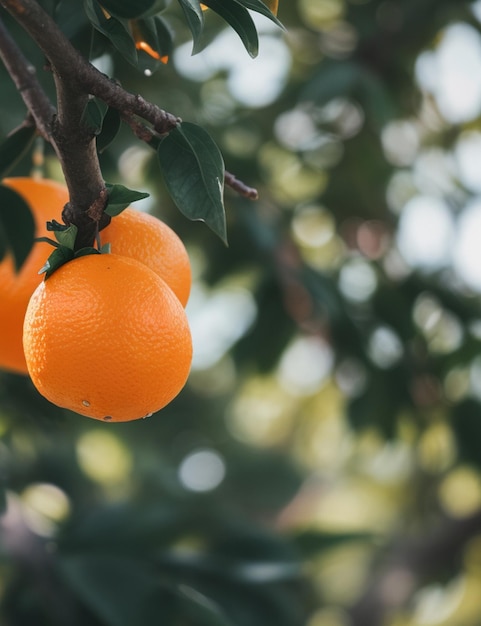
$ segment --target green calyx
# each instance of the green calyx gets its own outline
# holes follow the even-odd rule
[[[60,267],[73,259],[92,254],[97,254],[110,253],[110,243],[97,248],[88,246],[75,251],[75,243],[78,230],[77,226],[73,225],[66,226],[54,220],[47,222],[47,230],[53,232],[55,239],[44,237],[37,238],[36,241],[49,243],[55,248],[48,258],[44,266],[39,270],[38,274],[45,274],[45,279],[47,279]]]

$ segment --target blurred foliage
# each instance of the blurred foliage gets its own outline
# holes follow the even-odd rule
[[[438,93],[420,80],[421,62],[439,50],[451,26],[464,24],[480,46],[479,3],[460,0],[283,0],[278,9],[285,32],[264,17],[254,18],[260,34],[258,59],[250,59],[238,37],[213,10],[205,12],[202,37],[179,4],[166,2],[161,16],[170,62],[134,68],[97,28],[94,38],[80,2],[43,0],[73,42],[125,88],[206,129],[220,147],[228,170],[260,192],[256,203],[225,190],[229,248],[201,224],[187,220],[174,206],[157,168],[156,155],[113,118],[100,158],[105,179],[152,193],[143,207],[166,220],[183,238],[193,259],[194,285],[188,309],[195,341],[195,360],[188,386],[170,406],[148,420],[111,427],[56,409],[40,398],[26,378],[0,375],[0,478],[6,489],[6,511],[0,521],[0,607],[2,624],[131,626],[155,622],[173,626],[364,626],[478,626],[481,613],[481,441],[480,296],[446,258],[442,264],[417,264],[408,258],[413,246],[401,243],[400,234],[409,201],[420,196],[442,200],[457,225],[481,187],[465,182],[455,153],[465,135],[481,136],[481,108],[457,120],[445,113]],[[0,129],[3,138],[24,121],[23,104],[3,68]],[[35,46],[11,20],[7,23],[51,95],[54,87]],[[22,175],[32,172],[29,132],[10,141],[14,165],[9,174]],[[60,168],[48,145],[44,149],[44,174],[60,179]],[[435,220],[417,236],[429,243]],[[7,152],[0,150],[1,168],[8,166]],[[431,63],[431,85],[439,77]]]

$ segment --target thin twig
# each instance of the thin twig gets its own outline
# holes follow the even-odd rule
[[[129,125],[135,135],[141,140],[151,147],[157,149],[161,137],[151,128],[147,126],[130,114],[121,113],[121,119]],[[225,172],[224,180],[226,185],[230,187],[242,196],[252,200],[258,200],[258,194],[257,190],[247,185],[238,179],[231,172]]]
[[[235,191],[242,196],[247,198],[251,200],[258,200],[258,190],[247,185],[242,181],[236,178],[233,174],[229,172],[225,172],[225,181],[226,185],[230,187]]]

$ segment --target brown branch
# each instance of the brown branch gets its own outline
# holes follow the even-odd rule
[[[0,18],[0,57],[34,120],[37,128],[44,138],[50,141],[52,124],[56,111],[54,107],[43,90],[36,76],[36,70],[28,61],[18,47],[8,32],[2,20]]]
[[[154,130],[141,122],[132,115],[121,113],[122,120],[130,126],[134,134],[141,140],[152,147],[156,149],[158,145],[160,137]],[[251,200],[258,200],[258,193],[256,189],[248,186],[242,181],[236,178],[235,175],[229,172],[225,172],[224,180],[225,184],[241,195]]]
[[[35,0],[0,0],[1,4],[27,32],[46,56],[53,74],[57,90],[57,117],[53,107],[46,97],[29,65],[11,38],[3,39],[7,68],[20,91],[40,131],[52,144],[60,160],[70,195],[70,201],[64,209],[63,218],[66,223],[76,224],[79,229],[77,247],[92,245],[96,232],[108,223],[108,218],[104,213],[100,224],[89,217],[89,207],[98,205],[105,196],[105,185],[102,177],[93,132],[82,123],[82,116],[90,96],[95,96],[111,107],[117,109],[139,137],[148,143],[168,133],[182,121],[178,118],[147,101],[141,96],[130,93],[90,64],[71,44],[54,21]],[[253,199],[257,198],[257,191],[249,187],[230,173],[226,173],[225,183],[243,196]],[[151,125],[150,130],[140,122],[134,120],[136,116]]]
[[[242,196],[247,198],[251,200],[258,200],[258,193],[257,189],[248,186],[242,181],[236,178],[233,174],[229,172],[225,172],[225,184],[230,187],[235,191]]]
[[[72,88],[97,97],[113,108],[137,115],[151,124],[155,131],[161,135],[169,132],[180,122],[179,118],[161,109],[140,96],[127,92],[117,83],[99,71],[91,64],[74,48],[54,21],[38,4],[35,0],[2,0],[0,2],[23,27],[37,44],[49,61],[54,72],[67,84]]]

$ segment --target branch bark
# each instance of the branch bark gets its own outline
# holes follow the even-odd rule
[[[38,129],[53,146],[60,160],[70,195],[70,201],[64,209],[63,218],[67,224],[76,224],[79,229],[76,247],[92,245],[97,231],[107,225],[110,218],[102,211],[100,223],[91,219],[90,207],[95,206],[97,216],[99,203],[106,197],[93,132],[82,123],[82,116],[90,96],[95,96],[111,107],[117,109],[139,137],[148,143],[169,133],[181,120],[138,95],[130,93],[98,70],[81,55],[64,35],[55,22],[40,6],[36,0],[0,0],[0,3],[34,40],[47,59],[54,76],[57,92],[57,112],[44,93],[31,66],[6,31],[5,27],[0,28],[0,52],[5,64],[35,121]],[[252,199],[257,198],[257,192],[240,181],[230,173],[226,173],[225,183],[242,195]]]

